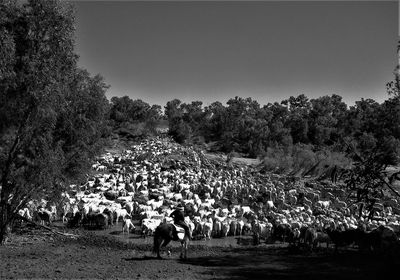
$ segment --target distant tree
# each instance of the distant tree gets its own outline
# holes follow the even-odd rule
[[[155,135],[157,132],[157,126],[162,117],[161,106],[157,105],[150,105],[140,99],[133,100],[127,96],[121,97],[111,97],[110,119],[113,124],[114,132],[124,135],[128,135],[138,137],[145,137],[151,135]]]
[[[154,120],[158,120],[162,118],[162,107],[159,105],[155,104],[151,106],[146,117]]]
[[[400,39],[398,42],[397,49],[398,63],[395,68],[393,72],[393,73],[395,77],[394,81],[391,81],[386,84],[387,91],[390,97],[396,97],[400,98],[400,54]]]
[[[248,153],[253,145],[252,138],[256,121],[255,119],[260,109],[258,102],[249,98],[242,98],[237,96],[227,101],[226,116],[224,126],[224,136],[222,140],[222,146],[226,152],[237,151],[237,152]]]
[[[204,113],[202,107],[202,102],[200,101],[194,101],[189,104],[185,104],[185,103],[181,104],[181,108],[183,112],[183,117],[186,122],[191,126],[193,130],[197,130],[202,124],[204,120]]]
[[[381,105],[378,111],[377,117],[378,121],[378,126],[376,131],[380,136],[385,135],[391,135],[395,138],[400,140],[400,95],[398,96],[394,96],[386,100]]]
[[[99,142],[105,129],[105,121],[108,114],[108,102],[105,96],[106,85],[100,76],[92,77],[85,71],[79,70],[76,65],[77,57],[73,51],[74,43],[74,19],[72,6],[55,1],[32,0],[25,3],[18,1],[4,1],[0,2],[0,118],[0,242],[4,241],[7,226],[14,220],[17,212],[30,200],[55,196],[71,181],[79,178],[90,166],[89,162],[99,146]]]
[[[145,121],[147,129],[154,134],[157,133],[156,129],[158,124],[162,118],[162,109],[160,105],[156,105],[156,103],[154,106],[153,104],[147,112],[146,119]]]
[[[375,100],[371,99],[363,99],[355,102],[355,106],[351,106],[349,111],[346,114],[346,121],[344,122],[344,126],[345,135],[352,135],[357,137],[365,132],[375,134],[380,125],[378,119],[376,118],[378,114],[380,105]]]
[[[328,145],[332,145],[337,139],[337,135],[340,131],[339,127],[344,119],[347,109],[347,105],[342,101],[342,97],[334,94],[330,96],[325,96],[310,100],[311,106],[308,123],[309,125],[309,131],[308,136],[312,144],[320,146]]]
[[[122,123],[127,122],[131,120],[130,111],[131,113],[133,105],[133,101],[130,97],[126,96],[122,96],[124,97],[112,97],[111,100],[110,118],[119,124]]]
[[[204,124],[203,135],[206,140],[210,142],[215,141],[220,141],[224,132],[226,125],[227,119],[226,108],[221,103],[217,101],[208,106],[204,108],[205,117],[204,115],[205,120]]]
[[[269,125],[270,135],[268,141],[268,146],[273,147],[282,146],[288,148],[292,145],[293,141],[290,133],[290,129],[285,126],[288,120],[289,116],[289,112],[287,107],[276,102],[272,104],[271,103],[267,104],[264,109],[269,111],[271,115]]]
[[[281,104],[287,106],[289,113],[287,123],[284,125],[290,129],[291,136],[294,144],[297,143],[309,143],[308,136],[309,125],[308,122],[308,117],[311,105],[307,97],[303,93],[297,97],[292,96],[288,99],[281,102]]]
[[[177,116],[169,120],[169,133],[173,138],[175,141],[181,144],[184,143],[192,137],[192,132],[191,128],[188,123],[183,120],[182,117]]]
[[[130,109],[129,113],[130,119],[134,122],[142,122],[146,120],[149,115],[150,110],[151,108],[149,104],[145,102],[144,103],[141,99],[137,99],[132,102],[132,106]]]
[[[168,101],[165,107],[165,111],[164,113],[168,121],[169,133],[178,143],[182,143],[190,137],[191,130],[189,124],[185,123],[183,116],[184,112],[182,108],[182,103],[180,99],[175,99],[171,101]]]
[[[164,113],[168,120],[170,120],[176,117],[182,117],[183,113],[182,109],[180,107],[181,103],[182,104],[181,100],[177,99],[175,99],[171,101],[168,101],[165,107],[165,111]]]

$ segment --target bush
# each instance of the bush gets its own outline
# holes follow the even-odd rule
[[[191,131],[190,126],[179,117],[175,117],[170,121],[169,126],[169,135],[171,135],[176,142],[182,144],[191,139]]]
[[[284,152],[284,150],[280,148],[267,148],[267,150],[264,156],[263,162],[264,170],[269,171],[277,173],[284,173],[289,172],[292,168],[293,164],[293,160],[291,155]]]
[[[328,150],[313,151],[313,145],[295,144],[292,149],[274,148],[268,148],[266,152],[263,156],[263,170],[284,174],[299,174],[303,175],[307,173],[309,175],[318,177],[334,166],[341,168],[346,168],[350,166],[351,160],[342,153]]]

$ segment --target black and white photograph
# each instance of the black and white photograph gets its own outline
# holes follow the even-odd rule
[[[392,279],[399,274],[400,254],[400,1],[374,0],[219,0],[140,0],[0,0],[0,279],[244,279],[363,279]]]

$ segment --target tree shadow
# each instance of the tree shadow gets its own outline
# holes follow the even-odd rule
[[[345,279],[376,279],[388,277],[394,273],[399,265],[399,261],[395,262],[390,262],[367,256],[361,255],[357,252],[347,252],[339,254],[328,253],[292,254],[287,250],[283,249],[261,249],[257,248],[239,248],[223,251],[220,254],[190,258],[186,260],[179,260],[183,264],[188,264],[196,266],[201,266],[209,268],[208,274],[237,279],[305,279],[309,280],[314,279],[326,279],[330,280]]]
[[[138,257],[126,258],[122,258],[122,260],[129,261],[140,261],[153,260],[157,260],[157,257],[155,256],[144,256],[142,257]]]

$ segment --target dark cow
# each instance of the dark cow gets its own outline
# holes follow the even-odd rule
[[[37,214],[37,218],[43,226],[44,225],[50,225],[51,221],[51,219],[52,215],[50,211],[41,208],[41,209],[38,210],[36,214]]]
[[[274,225],[272,229],[272,237],[273,241],[287,242],[291,242],[291,240],[290,240],[292,235],[291,232],[291,228],[290,224],[277,224],[279,225]]]
[[[108,226],[108,218],[106,214],[102,213],[90,213],[83,219],[82,223],[86,228],[91,229],[106,229]]]
[[[69,220],[68,218],[67,227],[68,227],[72,228],[77,227],[81,224],[83,218],[83,214],[81,212],[77,212],[76,214],[75,212],[75,216],[74,214]]]
[[[304,244],[309,248],[312,250],[315,244],[315,243],[317,236],[317,232],[315,228],[311,227],[307,227],[305,230],[304,235]]]
[[[329,237],[331,239],[335,246],[335,251],[337,251],[339,247],[343,247],[353,245],[359,245],[359,244],[364,237],[364,231],[361,229],[353,229],[341,230],[331,229],[329,228],[326,230]]]
[[[367,232],[363,232],[363,233],[358,243],[360,250],[375,251],[382,252],[389,251],[398,246],[399,242],[396,234],[393,229],[387,226],[382,225],[377,228],[371,231]]]

